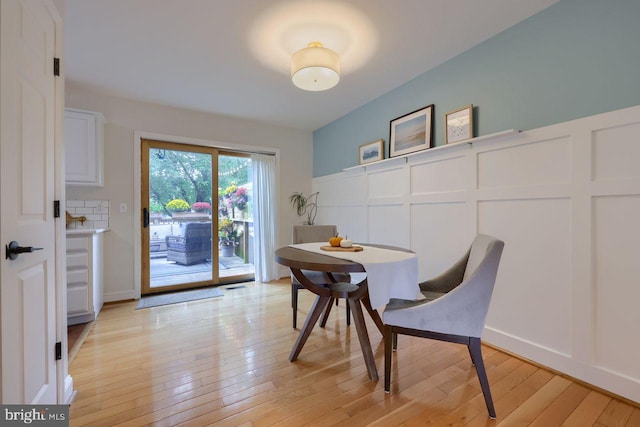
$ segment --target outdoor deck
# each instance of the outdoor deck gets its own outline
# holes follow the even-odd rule
[[[167,260],[167,251],[166,236],[178,236],[183,234],[183,228],[186,223],[204,219],[211,219],[207,216],[197,217],[195,213],[189,213],[182,221],[174,218],[169,221],[156,218],[150,226],[150,287],[155,288],[185,283],[207,281],[212,280],[211,260],[202,263],[190,265],[183,265]],[[242,276],[241,279],[246,279],[246,275],[254,275],[254,265],[250,263],[251,257],[245,259],[236,255],[224,258],[222,251],[218,251],[219,269],[219,279],[221,283],[227,283],[233,281],[233,277]],[[252,221],[244,219],[234,219],[233,223],[242,230],[242,238],[236,251],[238,254],[248,253],[252,240]]]
[[[166,256],[157,256],[151,258],[150,268],[150,284],[151,288],[184,283],[211,280],[212,276],[211,263],[211,259],[204,263],[196,264],[188,266],[177,264],[173,262],[167,262]],[[226,257],[219,256],[219,276],[221,281],[224,282],[226,278],[243,275],[254,274],[254,268],[253,264],[245,263],[244,259],[238,256]]]

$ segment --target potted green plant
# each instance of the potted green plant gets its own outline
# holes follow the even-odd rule
[[[220,218],[218,224],[219,246],[223,257],[230,257],[234,255],[235,247],[237,243],[238,237],[237,231],[235,229],[234,224],[232,220],[228,218]]]
[[[303,223],[303,225],[314,225],[317,212],[317,199],[319,192],[315,192],[306,197],[302,192],[295,192],[289,196],[289,200],[299,217],[306,215],[306,219]]]
[[[247,204],[248,200],[248,196],[246,188],[240,187],[230,196],[232,206],[236,207],[240,211],[245,211]]]
[[[171,199],[165,206],[168,211],[171,212],[171,216],[174,221],[183,222],[188,220],[189,213],[190,209],[190,204],[186,201],[182,199]]]

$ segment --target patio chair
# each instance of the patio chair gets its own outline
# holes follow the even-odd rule
[[[385,393],[390,391],[392,349],[397,349],[397,335],[401,334],[463,344],[467,346],[479,380],[489,415],[493,419],[496,415],[481,352],[481,336],[485,323],[503,249],[504,242],[489,236],[479,234],[474,240],[470,248],[463,257],[445,272],[434,278],[420,284],[420,289],[425,299],[412,301],[397,299],[392,299],[383,312],[385,360]]]
[[[211,222],[193,222],[185,224],[184,235],[180,236],[171,235],[166,237],[167,253],[167,261],[173,261],[179,264],[186,265],[196,264],[205,262],[211,258],[212,251],[211,232]]]

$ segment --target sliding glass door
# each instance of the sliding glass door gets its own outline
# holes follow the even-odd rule
[[[253,225],[250,211],[252,194],[250,161],[245,155],[222,152],[215,148],[158,141],[143,140],[141,153],[142,173],[141,193],[143,210],[142,221],[142,294],[148,294],[172,290],[208,286],[253,278],[253,266],[251,262]]]

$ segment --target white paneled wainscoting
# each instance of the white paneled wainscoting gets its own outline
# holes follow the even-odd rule
[[[358,242],[371,242],[408,247],[419,254],[421,281],[444,270],[464,253],[476,233],[492,234],[506,242],[483,340],[496,346],[626,398],[640,402],[640,231],[640,106],[523,132],[506,132],[352,168],[333,175],[314,178],[312,191],[319,191],[317,224],[337,224],[340,233]]]

